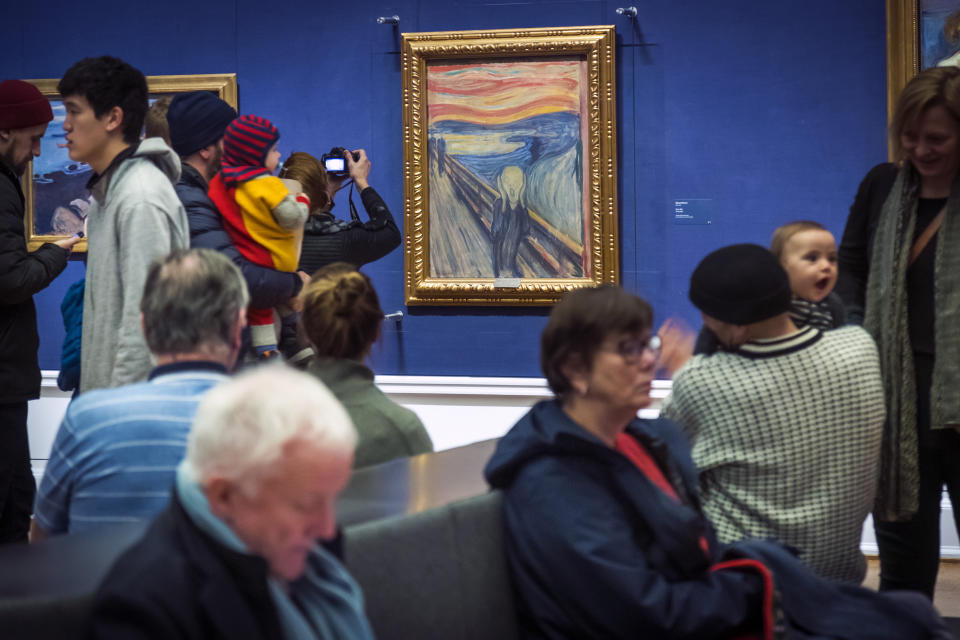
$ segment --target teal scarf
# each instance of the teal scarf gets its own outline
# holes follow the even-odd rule
[[[359,640],[373,640],[373,634],[363,611],[363,600],[360,588],[337,559],[318,545],[311,552],[303,575],[285,588],[275,579],[268,578],[269,590],[286,638],[300,640],[320,640],[348,638]],[[248,553],[245,545],[228,526],[211,512],[207,499],[187,469],[184,462],[177,468],[176,491],[182,505],[193,523],[223,546],[240,553]]]
[[[874,516],[883,520],[904,520],[917,511],[919,478],[915,372],[908,327],[906,276],[909,254],[913,241],[919,199],[920,181],[917,172],[908,164],[901,169],[882,209],[874,240],[867,287],[864,326],[877,343],[887,403],[887,412],[881,454],[881,473]],[[936,429],[960,427],[960,178],[954,182],[948,202],[946,217],[939,231],[934,263],[935,359],[931,392],[931,428]]]

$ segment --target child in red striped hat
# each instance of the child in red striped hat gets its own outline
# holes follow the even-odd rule
[[[239,251],[251,262],[281,271],[295,272],[298,265],[303,226],[308,214],[310,201],[304,193],[291,194],[286,185],[274,175],[281,154],[277,151],[278,130],[268,119],[252,115],[243,115],[234,120],[226,129],[223,139],[222,169],[210,183],[208,195],[218,208],[224,221],[224,226]],[[265,359],[277,355],[277,344],[272,309],[251,308],[247,312],[253,346],[259,358]],[[293,312],[288,307],[277,308],[282,316]]]

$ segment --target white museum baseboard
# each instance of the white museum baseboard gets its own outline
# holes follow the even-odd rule
[[[416,412],[423,422],[437,450],[443,450],[501,436],[537,401],[553,397],[543,378],[495,378],[376,375],[376,384],[396,402]],[[71,394],[60,391],[56,385],[57,371],[43,371],[41,398],[30,403],[28,420],[33,471],[38,481],[42,475],[57,428],[66,410]],[[941,515],[941,553],[943,557],[960,558],[960,541],[954,526],[951,504],[944,498]],[[659,380],[654,382],[652,393],[654,404],[640,413],[642,417],[654,417],[658,415],[661,400],[669,394],[671,381]],[[877,551],[872,522],[869,518],[865,523],[861,547],[865,553],[875,555]]]

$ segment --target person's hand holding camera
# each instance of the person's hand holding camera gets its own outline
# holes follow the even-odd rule
[[[349,175],[353,180],[359,192],[370,186],[367,180],[370,172],[371,164],[364,149],[359,149],[344,154]],[[353,155],[359,155],[358,159],[354,159]]]

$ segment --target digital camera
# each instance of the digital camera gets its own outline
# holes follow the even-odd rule
[[[348,152],[344,147],[333,147],[330,152],[322,156],[321,160],[328,174],[337,177],[346,177],[349,173],[346,162],[346,155]],[[352,155],[355,162],[359,161],[360,157],[358,152],[353,152]]]

